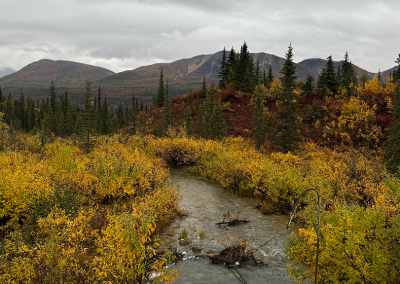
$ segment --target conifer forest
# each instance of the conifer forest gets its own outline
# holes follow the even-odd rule
[[[337,68],[330,55],[318,79],[310,75],[303,81],[297,78],[293,55],[296,49],[290,44],[284,56],[285,61],[278,77],[273,75],[272,66],[261,72],[259,59],[252,57],[245,42],[238,50],[224,48],[219,68],[219,81],[208,85],[204,77],[201,89],[171,97],[165,70],[160,68],[158,91],[152,103],[142,104],[133,91],[128,104],[111,105],[101,87],[88,82],[80,101],[72,101],[67,91],[60,93],[53,81],[49,82],[48,98],[36,100],[21,93],[18,98],[0,91],[0,283],[171,283],[179,280],[181,271],[173,264],[180,261],[178,253],[162,246],[162,234],[174,221],[189,215],[179,204],[183,197],[179,189],[171,180],[171,169],[180,168],[186,173],[208,180],[241,197],[251,199],[260,214],[289,216],[302,192],[310,188],[317,189],[321,197],[321,215],[318,215],[318,200],[313,193],[302,195],[292,222],[295,226],[285,250],[289,263],[286,268],[293,283],[400,283],[400,57],[393,56],[398,67],[385,79],[380,74],[372,79],[357,73],[346,51]],[[242,257],[252,255],[257,249],[246,247],[245,240],[236,240],[235,244]],[[186,235],[182,233],[182,239],[189,243]],[[198,238],[208,234],[206,229]]]

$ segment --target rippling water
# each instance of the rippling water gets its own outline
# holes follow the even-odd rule
[[[178,263],[173,267],[182,271],[182,275],[177,279],[175,283],[241,283],[234,275],[232,270],[228,270],[225,265],[214,265],[207,259],[194,260],[193,255],[204,254],[210,250],[219,251],[225,248],[219,241],[229,234],[233,238],[244,239],[249,247],[256,247],[273,238],[271,242],[256,253],[256,258],[265,262],[268,267],[248,265],[237,268],[248,283],[292,283],[285,268],[289,261],[285,257],[285,244],[288,244],[291,231],[286,229],[288,216],[262,215],[260,211],[254,207],[253,199],[235,196],[220,186],[192,175],[187,175],[181,170],[171,169],[171,178],[174,184],[181,187],[180,191],[183,196],[180,206],[188,212],[188,218],[178,219],[164,231],[160,238],[163,247],[177,247],[179,251],[187,253],[188,258],[182,262]],[[252,222],[232,227],[219,226],[214,223],[223,221],[223,214],[229,211],[233,215],[238,215]],[[189,246],[178,243],[179,235],[184,228],[187,232],[192,242]],[[197,246],[203,249],[201,253],[193,253],[190,246]],[[205,234],[205,238],[198,238],[201,231]]]

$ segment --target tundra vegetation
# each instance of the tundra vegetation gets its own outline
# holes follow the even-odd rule
[[[92,101],[89,82],[85,95],[85,105],[72,107],[66,94],[56,101],[54,86],[50,88],[50,100],[36,103],[31,100],[6,98],[0,95],[0,156],[0,281],[7,283],[146,283],[150,281],[172,282],[179,272],[164,268],[170,256],[157,253],[157,233],[178,214],[179,193],[170,184],[166,164],[181,167],[204,178],[217,182],[237,194],[253,197],[257,207],[266,214],[290,212],[302,190],[315,186],[322,195],[321,232],[318,283],[400,283],[400,182],[399,178],[400,154],[400,65],[384,82],[380,77],[369,79],[356,73],[347,54],[336,70],[331,56],[316,84],[310,75],[305,82],[296,81],[292,46],[288,50],[280,78],[274,78],[271,70],[261,72],[259,62],[251,57],[245,43],[237,54],[233,48],[222,58],[218,88],[214,85],[207,86],[204,79],[202,89],[170,99],[163,81],[165,74],[161,70],[159,92],[156,104],[146,111],[140,109],[133,94],[131,105],[124,111],[120,106],[113,115],[100,91],[96,100]],[[312,278],[315,272],[317,207],[316,196],[308,195],[303,198],[295,220],[301,225],[298,234],[294,234],[286,252],[293,264],[288,268],[295,282],[301,283]]]

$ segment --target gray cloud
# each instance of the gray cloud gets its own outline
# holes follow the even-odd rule
[[[157,62],[168,62],[201,54],[213,53],[225,47],[239,49],[243,41],[247,41],[251,52],[265,52],[283,57],[291,41],[294,48],[295,62],[312,57],[325,58],[332,54],[334,60],[341,60],[347,50],[353,62],[361,67],[373,72],[390,68],[395,65],[394,61],[400,51],[400,38],[395,35],[400,26],[397,16],[400,11],[400,1],[321,1],[299,1],[295,0],[277,1],[238,0],[226,1],[206,0],[202,1],[184,0],[72,0],[68,1],[22,0],[0,0],[3,15],[0,19],[0,67],[19,69],[33,61],[44,58],[76,61],[102,66],[118,72]]]

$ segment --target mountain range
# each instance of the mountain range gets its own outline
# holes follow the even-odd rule
[[[117,73],[101,67],[69,61],[43,59],[29,64],[18,71],[0,78],[0,86],[5,94],[9,93],[13,96],[19,96],[22,91],[24,95],[39,98],[44,98],[48,96],[50,80],[54,80],[58,93],[63,93],[67,89],[72,99],[82,99],[87,79],[91,82],[94,88],[101,86],[102,90],[112,102],[125,101],[130,98],[132,92],[145,101],[150,101],[157,91],[161,67],[164,72],[164,81],[168,81],[169,87],[169,93],[171,97],[200,88],[201,82],[205,77],[208,83],[218,83],[219,66],[222,58],[222,51],[213,54],[196,56],[191,58],[178,60],[171,63],[158,63]],[[317,79],[326,63],[325,59],[312,58],[296,63],[296,74],[299,80],[305,80],[308,74]],[[251,53],[252,57],[260,62],[261,71],[266,70],[271,66],[275,78],[280,76],[280,72],[285,59],[271,54],[263,53]],[[378,73],[372,73],[353,64],[357,76],[361,77],[364,73],[370,79],[376,77]],[[382,78],[386,78],[396,67],[394,67],[381,73]],[[341,62],[336,61],[334,65],[339,66]]]

